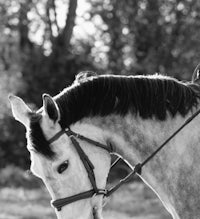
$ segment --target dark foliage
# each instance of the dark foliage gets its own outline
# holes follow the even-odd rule
[[[194,68],[199,61],[200,53],[199,41],[200,19],[200,5],[197,0],[191,1],[186,0],[178,1],[174,0],[170,1],[138,0],[139,1],[127,0],[121,1],[117,0],[99,1],[101,0],[90,1],[91,6],[90,11],[86,12],[81,19],[85,19],[97,25],[97,33],[89,36],[83,39],[75,39],[73,32],[73,28],[75,24],[77,0],[69,0],[69,13],[67,13],[65,27],[59,27],[56,16],[51,16],[53,12],[57,12],[56,1],[35,2],[25,1],[21,2],[14,0],[12,5],[7,1],[3,1],[1,5],[1,21],[2,33],[0,46],[1,52],[0,60],[1,72],[1,84],[11,88],[15,87],[15,77],[22,81],[22,86],[17,85],[15,89],[8,89],[21,97],[27,102],[32,104],[36,108],[41,106],[41,94],[48,92],[53,96],[58,93],[66,86],[70,85],[74,80],[76,74],[81,71],[88,70],[96,71],[105,74],[153,74],[157,72],[170,75],[182,80],[190,80]],[[0,146],[0,165],[4,166],[7,164],[13,163],[20,166],[27,167],[29,163],[24,134],[24,129],[9,116],[7,103],[1,102],[0,106],[5,109],[5,114],[1,109],[0,128],[1,133]],[[38,20],[38,27],[44,26],[43,38],[43,42],[39,44],[31,38],[32,28]],[[47,13],[40,16],[38,12],[36,19],[30,19],[29,14],[34,14],[38,7],[40,3]],[[5,99],[6,94],[2,90],[5,86],[1,86],[1,101]],[[4,75],[11,79],[11,83],[5,82]],[[13,13],[13,5],[20,10]],[[49,44],[49,52],[45,53],[48,49],[44,46]],[[176,112],[176,108],[170,109],[172,113]],[[180,102],[178,98],[173,101]],[[159,106],[157,110],[161,110]]]

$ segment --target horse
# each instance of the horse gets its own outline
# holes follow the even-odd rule
[[[52,198],[52,202],[58,219],[95,219],[102,218],[102,210],[106,193],[106,184],[111,165],[111,152],[124,158],[131,168],[146,159],[152,153],[189,118],[191,121],[158,152],[140,171],[134,171],[157,195],[173,219],[200,219],[200,173],[199,169],[200,161],[200,137],[199,133],[200,115],[191,120],[190,117],[200,108],[199,99],[199,85],[195,84],[196,78],[194,77],[192,82],[185,83],[171,77],[159,75],[133,76],[102,75],[98,76],[91,75],[87,76],[78,77],[72,85],[53,97],[48,94],[43,94],[43,106],[36,112],[32,111],[26,103],[19,97],[13,95],[9,97],[14,118],[26,127],[27,148],[30,153],[31,164],[30,168],[34,175],[42,179]]]

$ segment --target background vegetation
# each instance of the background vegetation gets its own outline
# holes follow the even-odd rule
[[[71,84],[78,72],[85,70],[92,70],[100,74],[153,74],[157,72],[175,77],[182,80],[190,80],[193,71],[200,59],[200,0],[124,0],[78,0],[5,0],[0,0],[0,87],[0,170],[8,165],[17,166],[24,169],[29,168],[29,155],[25,147],[26,143],[24,135],[24,128],[13,120],[7,99],[7,95],[11,92],[21,96],[31,105],[32,109],[38,109],[41,105],[41,96],[44,92],[54,95],[67,86]],[[0,173],[6,180],[5,171]],[[4,181],[0,185],[10,184]]]
[[[195,67],[200,59],[200,2],[196,0],[171,0],[167,1],[161,0],[120,0],[91,0],[33,0],[23,1],[9,0],[5,1],[0,0],[0,31],[1,35],[0,46],[0,116],[0,167],[4,167],[8,164],[13,164],[27,169],[29,163],[28,154],[25,148],[24,130],[22,126],[13,121],[7,99],[7,93],[14,92],[24,98],[34,108],[41,107],[41,95],[45,92],[54,95],[67,86],[71,84],[76,74],[84,70],[93,70],[100,74],[153,74],[157,72],[173,76],[183,80],[189,80]]]

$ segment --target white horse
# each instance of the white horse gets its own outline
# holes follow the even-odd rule
[[[31,171],[37,176],[41,178],[49,191],[52,198],[58,219],[84,219],[101,218],[102,207],[107,178],[110,169],[111,161],[109,152],[111,144],[116,153],[126,159],[132,166],[144,160],[154,151],[194,113],[200,108],[198,86],[193,84],[186,84],[168,77],[156,75],[152,76],[97,76],[77,79],[75,83],[53,98],[46,94],[43,95],[43,107],[35,113],[18,97],[11,95],[10,100],[14,117],[26,127],[27,133],[28,148],[31,159]],[[150,161],[144,166],[141,175],[145,183],[153,189],[174,219],[200,219],[200,172],[199,168],[200,162],[200,117],[199,115],[186,126]],[[100,143],[100,147],[77,136],[74,132]]]

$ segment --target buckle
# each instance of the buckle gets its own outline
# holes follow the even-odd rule
[[[97,191],[99,192],[94,194],[98,195],[102,195],[106,196],[106,195],[108,191],[107,189],[100,189]]]

